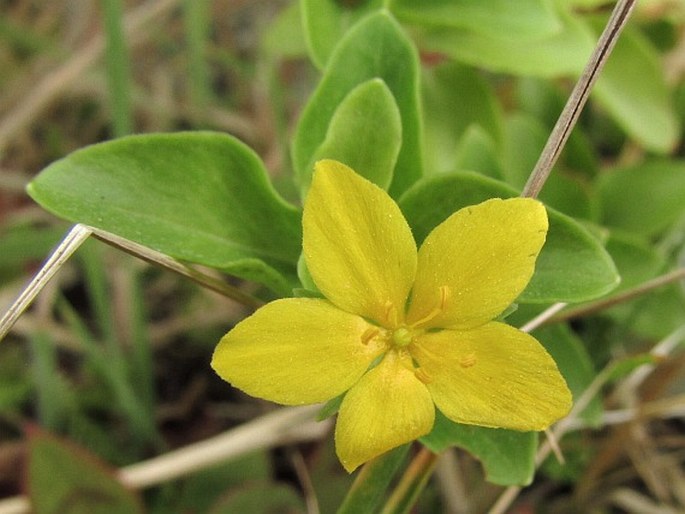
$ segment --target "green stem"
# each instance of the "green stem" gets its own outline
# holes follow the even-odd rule
[[[389,452],[369,462],[361,469],[340,508],[338,509],[337,514],[371,514],[376,512],[376,508],[380,503],[386,490],[399,467],[404,461],[410,445],[404,445]]]
[[[410,464],[405,473],[381,512],[381,514],[405,514],[413,507],[427,483],[437,463],[438,455],[423,447]]]

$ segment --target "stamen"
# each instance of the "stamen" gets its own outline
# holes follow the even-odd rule
[[[414,369],[414,374],[418,380],[425,384],[428,384],[432,382],[432,378],[421,368],[420,367]]]
[[[477,361],[477,357],[475,353],[472,352],[467,354],[460,357],[459,362],[460,366],[463,368],[467,368],[471,367],[475,365]]]
[[[425,316],[411,325],[412,327],[416,327],[425,324],[433,319],[443,312],[446,308],[451,292],[449,287],[445,285],[439,287],[439,300],[437,306],[435,307]]]
[[[396,306],[390,301],[386,301],[384,305],[385,311],[385,318],[388,324],[387,327],[390,328],[395,328],[398,323],[398,314]]]
[[[380,333],[379,329],[374,327],[370,327],[362,334],[361,339],[362,344],[367,345],[368,345],[370,341],[374,338]]]

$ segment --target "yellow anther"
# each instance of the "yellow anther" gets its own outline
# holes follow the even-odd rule
[[[475,353],[472,352],[467,354],[460,357],[459,362],[460,366],[463,368],[469,368],[475,365],[477,361],[477,357]]]
[[[361,339],[362,344],[367,345],[368,345],[370,341],[374,338],[380,333],[379,329],[374,327],[370,327],[362,334]]]
[[[386,301],[384,305],[385,311],[385,319],[387,323],[387,327],[392,328],[396,327],[398,323],[398,314],[396,306],[390,301]]]
[[[439,287],[440,295],[440,310],[443,311],[446,309],[448,300],[451,294],[451,291],[449,287],[445,285]]]
[[[432,382],[432,379],[421,367],[414,369],[414,374],[418,380],[425,384],[428,384]]]

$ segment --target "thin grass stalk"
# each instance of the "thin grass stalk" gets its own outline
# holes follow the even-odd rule
[[[183,6],[184,22],[189,64],[188,75],[190,86],[190,93],[192,104],[204,113],[211,100],[210,73],[207,61],[207,43],[209,39],[210,15],[210,3],[206,0],[184,0]]]
[[[123,4],[121,0],[102,0],[106,45],[106,61],[107,75],[112,114],[113,132],[115,137],[120,137],[132,133],[133,129],[131,102],[131,91],[130,60],[124,34],[123,21]]]

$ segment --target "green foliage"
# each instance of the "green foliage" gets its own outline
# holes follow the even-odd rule
[[[400,114],[392,94],[382,79],[372,79],[356,87],[342,100],[332,117],[324,140],[316,150],[310,164],[306,170],[312,170],[315,162],[322,158],[334,159],[344,163],[384,189],[390,186],[398,156],[402,143],[402,128]],[[302,176],[302,187],[306,192],[311,176],[311,171]]]
[[[531,432],[519,432],[508,430],[488,428],[454,423],[448,419],[438,411],[436,417],[436,423],[431,433],[421,438],[421,442],[434,452],[439,452],[447,448],[454,446],[466,449],[481,461],[488,481],[501,485],[526,485],[532,481],[535,469],[534,460],[537,443],[537,433]]]
[[[347,32],[336,47],[324,72],[321,81],[313,93],[301,115],[293,141],[292,148],[294,167],[300,183],[306,183],[312,170],[308,168],[314,155],[328,133],[330,123],[339,105],[356,86],[375,78],[381,78],[392,93],[400,113],[402,126],[402,145],[398,158],[390,191],[398,195],[422,175],[421,123],[419,101],[419,79],[416,49],[396,21],[385,12],[379,12],[366,17]]]
[[[28,469],[26,486],[31,500],[32,511],[36,514],[135,514],[144,512],[140,500],[117,481],[112,472],[94,456],[82,449],[42,432],[34,431],[29,437]]]
[[[295,278],[301,230],[298,211],[279,198],[268,180],[262,162],[250,149],[232,137],[216,133],[187,133],[132,136],[82,149],[51,165],[29,186],[29,194],[46,208],[64,218],[102,228],[182,260],[219,268],[237,276],[257,281],[283,293],[288,292]]]

